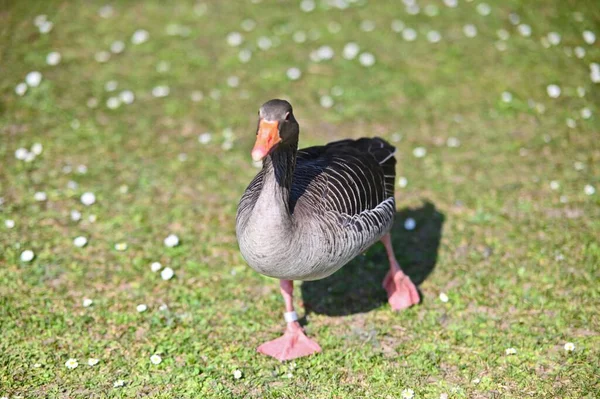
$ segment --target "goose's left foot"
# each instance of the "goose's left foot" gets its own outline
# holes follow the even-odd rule
[[[386,290],[388,295],[388,301],[394,311],[402,310],[410,307],[420,302],[420,298],[416,287],[409,277],[400,270],[394,271],[390,269],[383,282],[383,286]]]
[[[403,273],[395,257],[392,246],[390,234],[389,233],[380,238],[386,249],[390,265],[390,270],[387,274],[382,284],[388,295],[388,300],[393,310],[402,310],[410,307],[420,302],[420,297],[415,285],[411,280],[409,276]]]

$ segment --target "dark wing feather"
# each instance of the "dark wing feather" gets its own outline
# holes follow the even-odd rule
[[[310,147],[298,151],[296,168],[290,198],[290,207],[293,212],[297,205],[300,209],[306,206],[313,214],[317,210],[329,210],[349,216],[357,215],[364,211],[373,209],[387,199],[394,196],[395,166],[396,161],[394,157],[395,148],[381,138],[363,138],[358,140],[345,140],[334,142],[324,146]]]

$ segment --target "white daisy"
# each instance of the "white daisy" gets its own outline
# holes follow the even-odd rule
[[[51,52],[46,56],[46,63],[49,65],[54,66],[59,64],[61,60],[61,54],[55,51]]]
[[[150,357],[151,364],[157,365],[161,363],[162,361],[162,357],[157,354],[155,354]]]
[[[161,278],[166,281],[167,280],[171,279],[174,275],[174,270],[169,267],[165,267],[161,272]]]
[[[551,32],[547,34],[547,39],[550,44],[555,46],[561,43],[561,36],[559,33],[555,32]]]
[[[414,229],[416,226],[416,221],[412,218],[407,218],[404,223],[404,228],[409,231],[414,230]]]
[[[449,297],[445,293],[441,292],[439,295],[440,302],[441,300],[443,303],[447,303],[449,301]]]
[[[41,14],[42,15],[37,15],[34,19],[34,25],[38,27],[47,21],[47,15]]]
[[[398,178],[398,183],[397,183],[399,187],[404,188],[408,185],[408,181],[406,177],[402,176]]]
[[[43,149],[43,145],[40,143],[34,143],[31,148],[31,152],[36,155],[40,155],[42,153]]]
[[[580,59],[584,58],[586,54],[586,50],[582,47],[578,46],[574,48],[574,53],[576,57]]]
[[[444,3],[447,7],[454,8],[458,6],[458,0],[444,0]]]
[[[80,199],[81,203],[87,206],[93,205],[96,201],[96,197],[95,197],[94,193],[90,192],[85,192],[81,197]]]
[[[121,101],[122,102],[126,104],[131,104],[134,102],[135,98],[135,96],[133,92],[129,90],[125,90],[119,93],[119,98]]]
[[[38,28],[40,33],[45,34],[49,33],[52,29],[53,27],[53,23],[50,21],[45,21],[39,25]]]
[[[136,306],[136,308],[137,312],[141,313],[146,311],[147,309],[147,305],[145,304],[140,304]]]
[[[531,26],[530,26],[526,24],[519,24],[517,28],[522,37],[527,37],[531,36],[532,31]]]
[[[36,192],[34,195],[34,199],[39,202],[42,202],[47,200],[47,194],[44,192]]]
[[[423,147],[415,147],[413,151],[413,155],[418,158],[422,158],[423,157],[427,154],[427,150]]]
[[[135,31],[131,38],[131,42],[136,45],[142,44],[142,43],[146,42],[149,38],[149,32],[143,29],[142,29]]]
[[[24,160],[26,159],[29,152],[26,148],[18,148],[15,152],[15,158],[19,160]]]
[[[242,373],[239,369],[235,369],[233,373],[233,377],[236,379],[241,379],[243,375]]]
[[[127,243],[123,242],[118,242],[120,243],[116,243],[114,247],[115,249],[116,250],[121,252],[126,250],[128,247]]]
[[[121,100],[117,97],[109,97],[107,100],[106,104],[109,109],[114,109],[118,108],[121,104]]]
[[[491,12],[491,7],[486,3],[481,3],[477,5],[476,9],[479,14],[483,16],[486,16],[490,14]]]
[[[5,227],[9,229],[11,229],[15,227],[15,224],[14,220],[10,219],[6,219],[8,220],[5,220]]]
[[[552,98],[557,98],[560,96],[561,92],[561,90],[559,86],[555,84],[550,84],[546,88],[548,96],[550,96]]]
[[[260,36],[257,41],[257,45],[261,50],[265,51],[271,48],[273,44],[273,42],[269,37],[265,36]]]
[[[34,259],[35,255],[33,251],[29,250],[26,250],[22,252],[20,256],[20,260],[23,262],[29,262]]]
[[[581,109],[580,113],[582,118],[584,119],[588,119],[591,118],[592,114],[592,112],[589,108],[585,107],[586,108]]]
[[[468,25],[464,25],[463,30],[464,34],[469,38],[473,38],[473,37],[477,36],[477,27],[472,24],[466,24]]]
[[[552,190],[558,190],[560,187],[560,183],[558,181],[554,180],[552,181],[551,181],[549,185]]]
[[[104,87],[107,92],[111,92],[116,90],[118,86],[118,82],[114,80],[110,80],[105,83]]]
[[[376,61],[374,55],[368,52],[363,52],[365,53],[360,54],[359,59],[360,64],[366,67],[369,67],[374,65]]]
[[[514,348],[512,347],[505,349],[505,354],[508,355],[515,355],[517,352],[518,351]]]
[[[410,28],[405,28],[402,32],[402,36],[405,41],[411,42],[417,39],[417,33],[414,29]]]
[[[595,187],[589,184],[584,187],[584,193],[591,196],[592,195],[596,193]]]
[[[400,32],[404,29],[405,25],[403,21],[396,19],[392,21],[391,26],[392,31],[399,33]]]
[[[178,244],[179,246],[179,239],[177,235],[173,234],[169,234],[164,240],[164,245],[168,247],[176,247]]]
[[[26,83],[22,82],[18,84],[17,85],[15,88],[15,93],[20,96],[23,96],[26,92],[28,87]]]
[[[318,48],[317,51],[318,58],[321,60],[329,60],[333,58],[334,56],[334,52],[332,48],[329,46],[325,45]]]
[[[585,42],[590,45],[594,44],[596,40],[596,36],[595,33],[589,30],[585,30],[582,35]]]
[[[89,307],[93,304],[93,300],[88,298],[84,298],[82,302],[83,307]]]
[[[152,95],[157,98],[160,98],[165,97],[169,95],[170,91],[169,87],[165,85],[161,85],[154,87],[152,90]]]
[[[404,389],[401,393],[401,397],[404,399],[410,399],[414,398],[414,390],[410,389]]]
[[[31,87],[38,87],[42,80],[42,75],[40,72],[36,71],[32,71],[27,74],[25,80],[27,84]]]
[[[590,77],[593,83],[600,83],[600,64],[596,63],[591,63],[590,66]]]
[[[207,144],[211,141],[212,135],[210,132],[206,132],[199,135],[198,140],[201,144]]]
[[[300,69],[296,67],[291,67],[293,68],[289,68],[286,72],[286,76],[291,80],[298,80],[301,76],[302,74]]]
[[[115,54],[118,54],[124,51],[125,47],[125,43],[122,41],[119,40],[112,42],[110,46],[110,51]]]
[[[300,4],[300,9],[303,11],[308,13],[309,12],[313,11],[316,7],[315,1],[313,0],[302,0]]]
[[[98,364],[99,363],[99,359],[95,358],[89,358],[87,363],[88,363],[89,366],[92,367]]]
[[[330,108],[334,105],[334,101],[332,97],[328,95],[325,95],[320,97],[320,105],[324,108]]]
[[[80,220],[82,216],[80,212],[76,210],[72,210],[70,213],[70,217],[72,221],[78,221]]]
[[[461,144],[459,139],[454,137],[449,137],[446,143],[448,147],[452,148],[456,148],[460,146],[460,144]]]
[[[360,50],[360,49],[359,45],[353,42],[349,42],[344,46],[342,54],[343,58],[344,58],[348,60],[354,59],[358,54]]]
[[[86,237],[82,236],[79,236],[74,239],[73,244],[77,247],[81,248],[87,245],[88,241]]]
[[[306,42],[307,38],[307,36],[305,32],[303,31],[297,31],[293,34],[292,38],[294,42],[298,43],[302,43]]]
[[[110,53],[107,51],[100,51],[95,53],[94,58],[97,62],[102,63],[106,63],[110,58]]]
[[[125,385],[125,381],[123,380],[118,380],[113,383],[113,387],[117,388],[119,387],[123,387]]]
[[[69,369],[74,369],[78,367],[78,361],[72,357],[65,362],[65,366]]]
[[[431,31],[427,33],[427,40],[431,43],[438,43],[441,39],[441,34],[437,31]]]
[[[153,262],[150,267],[151,269],[151,271],[155,272],[159,271],[162,267],[161,263],[159,262]]]
[[[374,30],[375,28],[375,24],[373,21],[369,20],[363,20],[360,24],[360,29],[365,32],[370,32]]]
[[[228,34],[226,39],[229,46],[236,47],[240,45],[243,41],[243,37],[241,33],[237,32],[232,32]]]
[[[567,342],[566,344],[565,342],[564,349],[566,351],[571,352],[575,350],[575,344],[571,342]]]

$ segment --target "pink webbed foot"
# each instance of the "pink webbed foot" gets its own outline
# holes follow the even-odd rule
[[[306,336],[298,323],[289,323],[283,336],[274,340],[264,343],[257,348],[257,351],[264,354],[275,358],[281,361],[291,360],[297,358],[310,355],[321,351],[320,347],[317,343]]]
[[[388,273],[384,279],[383,286],[387,292],[388,296],[388,300],[393,310],[399,311],[410,307],[420,302],[420,298],[416,287],[409,277],[399,270],[394,272],[390,271]]]

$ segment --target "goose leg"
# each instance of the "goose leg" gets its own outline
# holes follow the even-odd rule
[[[420,298],[416,287],[408,275],[404,274],[400,267],[393,251],[390,234],[388,233],[380,238],[386,249],[390,265],[390,270],[385,277],[382,285],[386,290],[388,294],[388,300],[393,310],[401,310],[407,308],[420,302]]]
[[[307,337],[297,320],[297,316],[293,304],[293,281],[289,280],[280,280],[281,292],[285,302],[286,312],[284,315],[287,323],[286,331],[283,336],[274,340],[264,343],[257,348],[257,351],[282,361],[288,360],[309,355],[321,351],[320,346],[314,341]]]

